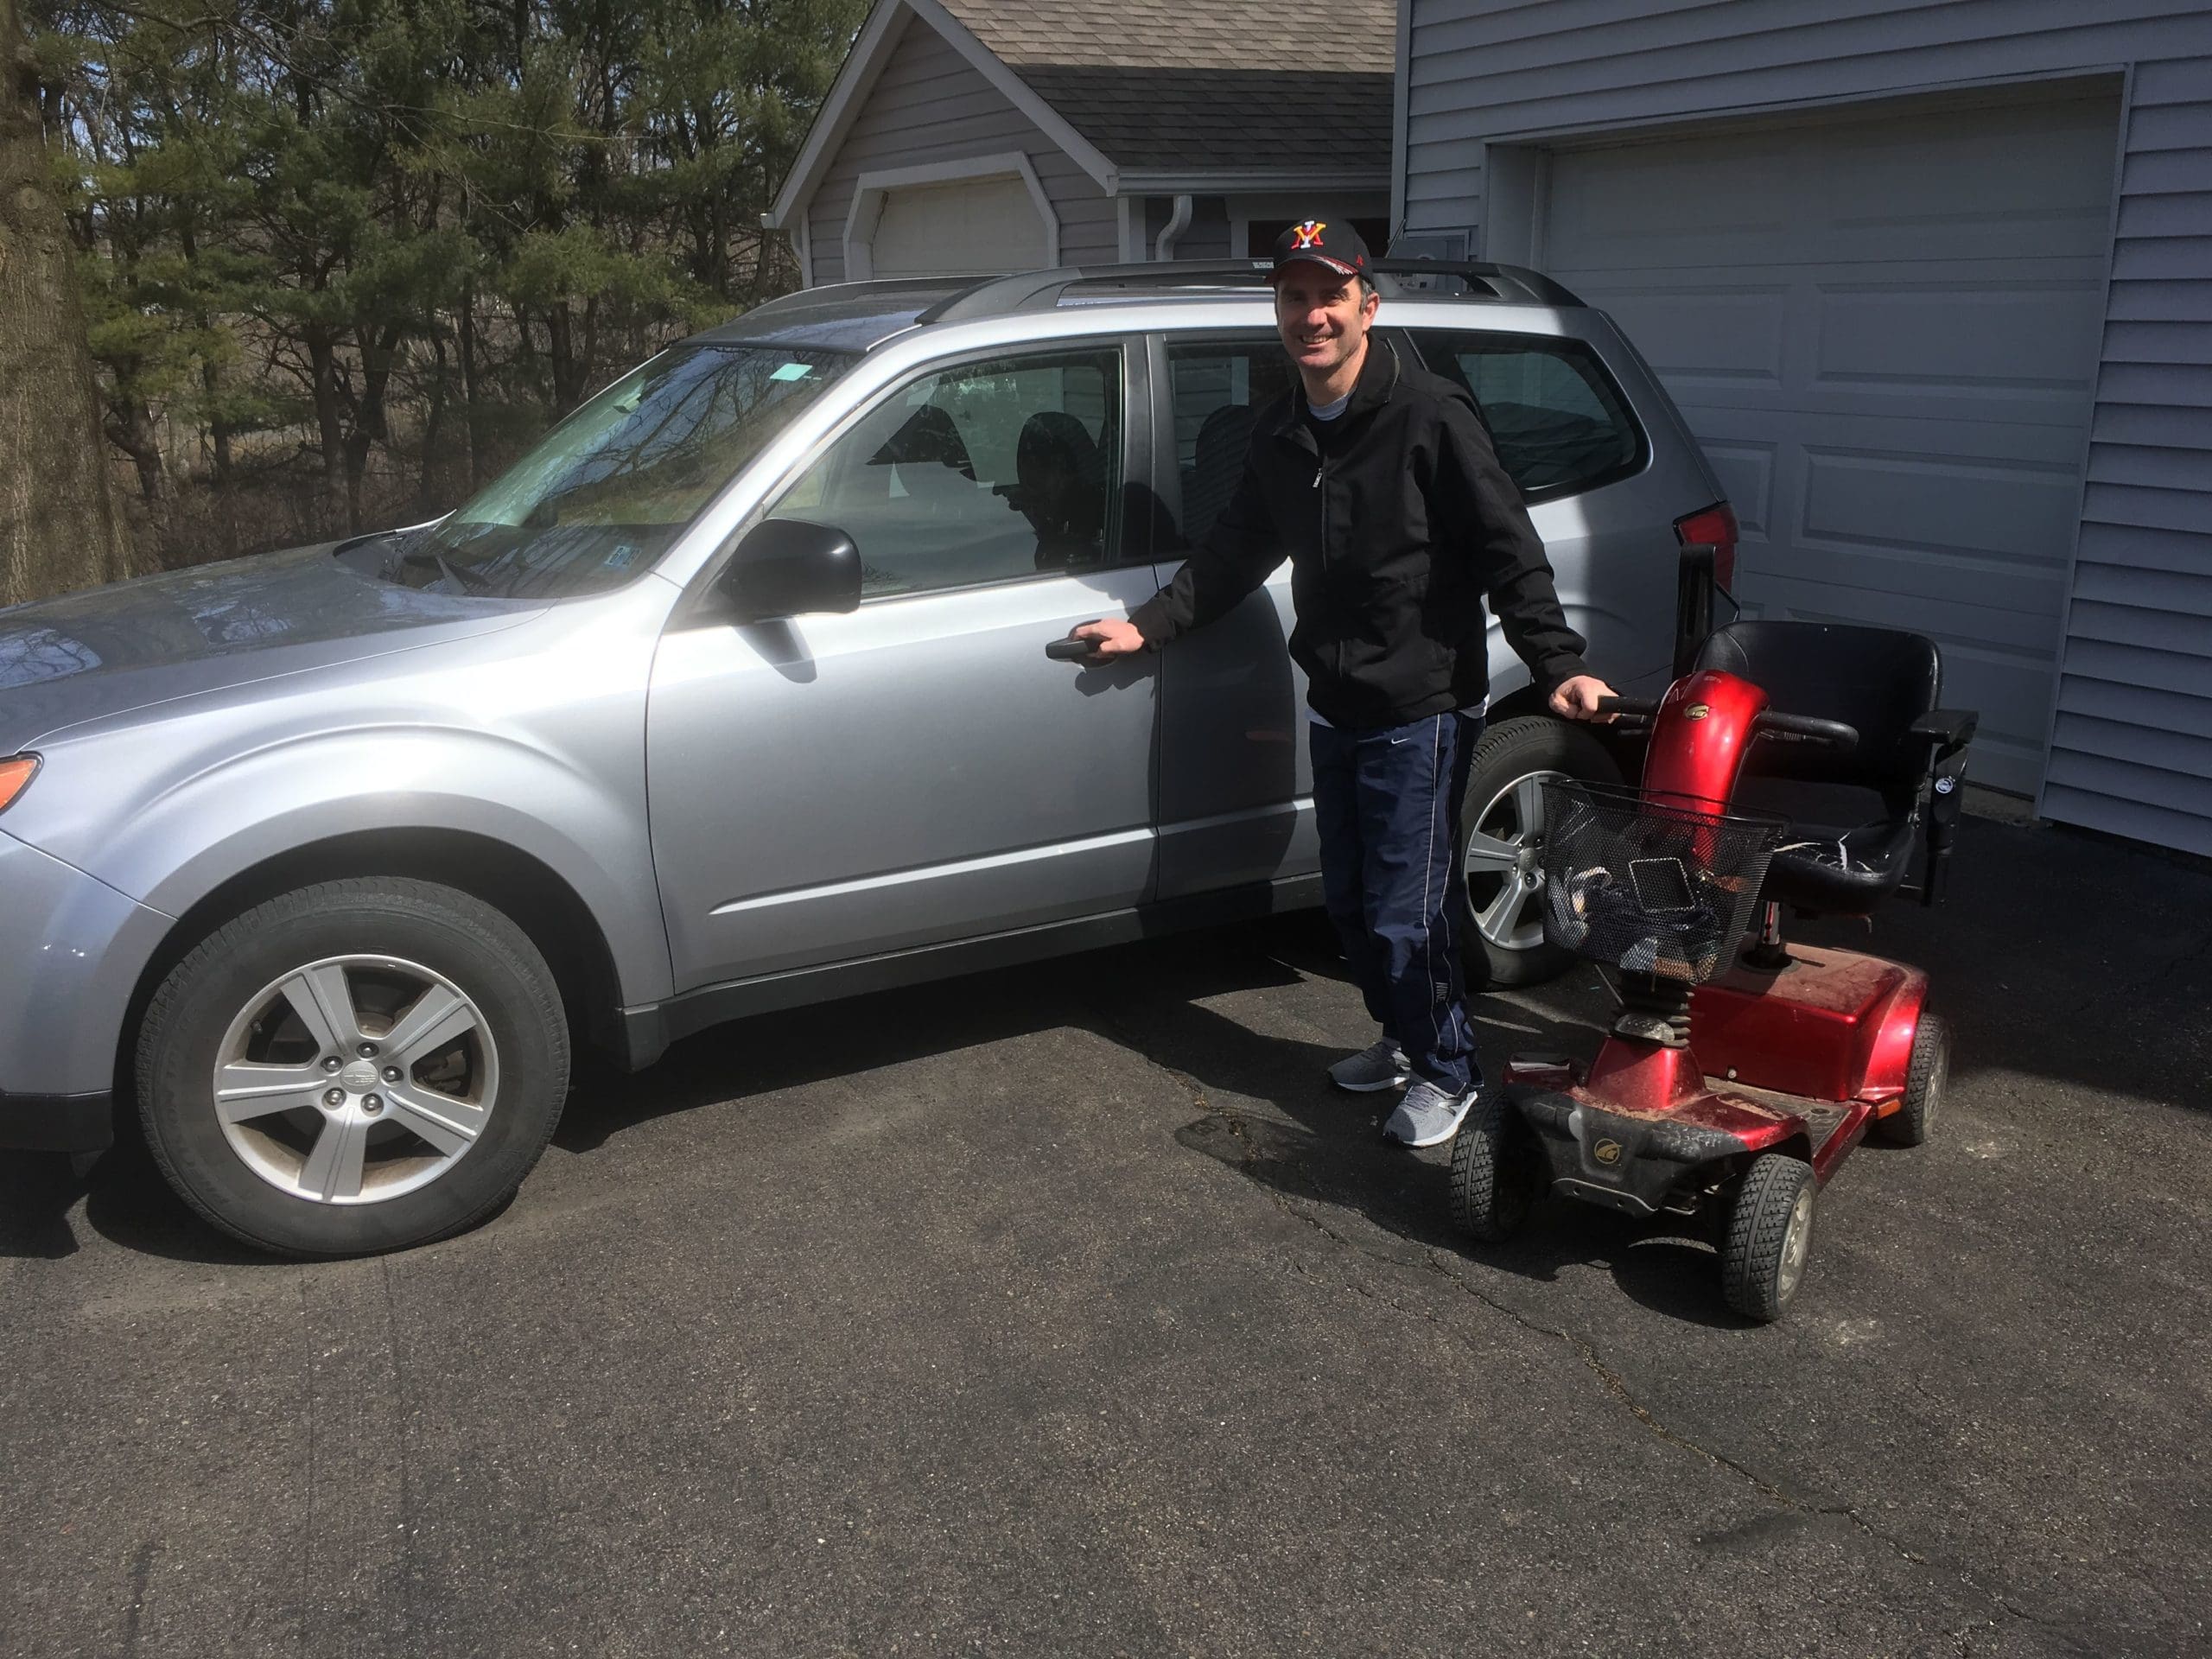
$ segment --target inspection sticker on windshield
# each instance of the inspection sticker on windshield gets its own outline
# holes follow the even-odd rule
[[[631,543],[619,543],[604,556],[603,566],[612,568],[626,568],[633,562],[637,550]]]
[[[772,372],[770,378],[776,381],[795,381],[804,378],[811,372],[813,365],[791,361],[784,365]]]

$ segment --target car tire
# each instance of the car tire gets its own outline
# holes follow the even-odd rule
[[[1801,1286],[1813,1238],[1818,1186],[1812,1166],[1801,1159],[1780,1154],[1765,1154],[1753,1160],[1736,1190],[1721,1247],[1722,1288],[1727,1305],[1743,1317],[1765,1324],[1782,1317]]]
[[[1522,715],[1502,720],[1484,732],[1472,750],[1462,804],[1455,888],[1462,908],[1458,920],[1463,968],[1470,989],[1530,986],[1558,976],[1574,959],[1573,952],[1548,942],[1542,930],[1542,886],[1536,859],[1543,831],[1541,785],[1567,779],[1618,785],[1622,776],[1607,748],[1586,729],[1548,715]]]
[[[1456,1136],[1450,1168],[1450,1192],[1453,1220],[1464,1233],[1481,1243],[1502,1243],[1512,1237],[1524,1224],[1534,1205],[1540,1183],[1539,1153],[1531,1133],[1516,1109],[1496,1090],[1486,1088]]]
[[[1931,1135],[1948,1081],[1951,1045],[1948,1024],[1942,1016],[1923,1011],[1918,1021],[1910,1054],[1907,1077],[1897,1111],[1875,1121],[1874,1133],[1884,1143],[1903,1147],[1923,1145]]]
[[[557,1122],[570,1075],[569,1032],[556,979],[529,938],[501,912],[456,889],[402,878],[356,878],[300,888],[255,906],[214,931],[180,961],[156,991],[140,1029],[135,1078],[147,1142],[166,1179],[200,1217],[250,1244],[280,1254],[317,1258],[362,1255],[417,1245],[473,1227],[508,1200],[541,1154]]]

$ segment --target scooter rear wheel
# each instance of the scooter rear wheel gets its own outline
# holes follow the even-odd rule
[[[1722,1288],[1728,1306],[1744,1317],[1764,1323],[1781,1318],[1799,1288],[1810,1252],[1817,1189],[1813,1168],[1802,1160],[1771,1152],[1755,1159],[1738,1187],[1721,1249]]]
[[[1517,1111],[1499,1094],[1486,1089],[1457,1134],[1452,1157],[1450,1185],[1453,1219],[1464,1231],[1478,1241],[1498,1243],[1512,1236],[1525,1222],[1535,1200],[1538,1185],[1537,1151]]]

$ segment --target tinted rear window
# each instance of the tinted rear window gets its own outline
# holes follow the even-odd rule
[[[1599,487],[1643,470],[1649,454],[1644,435],[1595,351],[1582,341],[1424,328],[1412,334],[1430,370],[1458,381],[1471,391],[1494,441],[1501,462],[1529,502],[1551,499]]]

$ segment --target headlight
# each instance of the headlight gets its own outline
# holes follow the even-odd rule
[[[33,754],[22,754],[0,760],[0,812],[3,812],[25,789],[40,766],[40,758]]]

